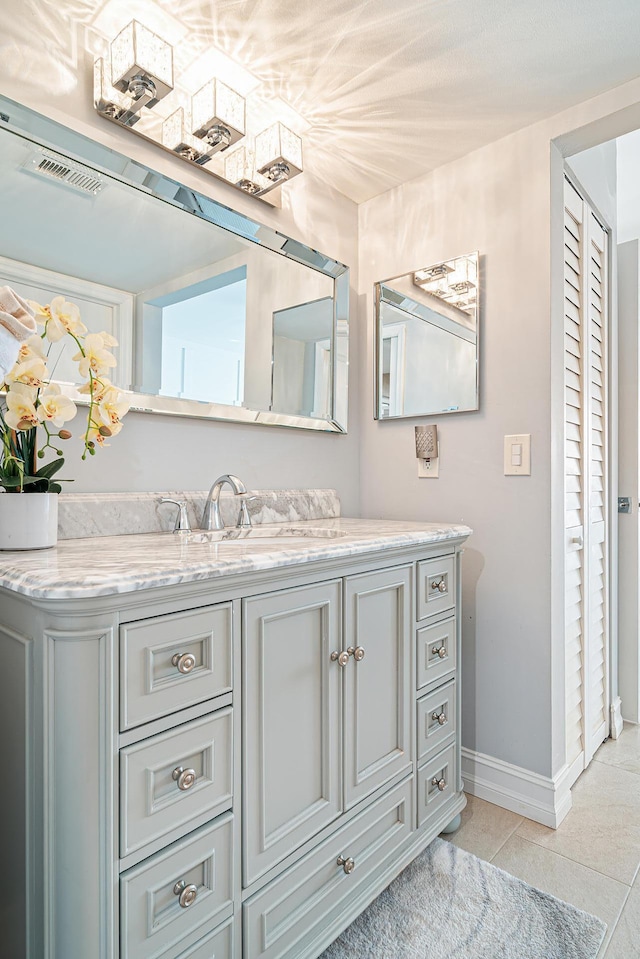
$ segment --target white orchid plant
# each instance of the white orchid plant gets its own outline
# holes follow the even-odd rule
[[[88,413],[84,432],[82,459],[95,454],[97,448],[107,445],[106,440],[121,431],[123,417],[130,407],[126,396],[109,381],[108,374],[117,364],[111,348],[117,346],[117,340],[107,332],[89,333],[81,319],[78,306],[57,295],[49,305],[29,304],[44,331],[35,334],[22,343],[17,361],[3,381],[0,406],[0,486],[8,492],[61,492],[60,481],[53,478],[64,464],[63,452],[55,441],[69,440],[73,434],[63,426],[78,413],[74,401],[62,393],[60,386],[52,381],[46,364],[51,346],[69,335],[79,350],[73,357],[84,383],[78,391],[88,396]],[[48,452],[57,456],[39,467],[38,460],[45,459]],[[45,442],[38,446],[39,435],[44,434]]]

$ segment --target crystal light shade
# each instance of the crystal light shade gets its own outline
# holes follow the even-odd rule
[[[193,161],[202,165],[209,160],[211,153],[204,150],[205,145],[194,137],[188,132],[184,110],[180,107],[164,120],[162,126],[162,142],[164,146],[175,152],[182,157]]]
[[[255,139],[256,162],[256,169],[271,180],[277,181],[291,178],[302,172],[303,167],[302,154],[302,142],[299,136],[281,123],[277,122],[259,134]]]
[[[111,43],[111,82],[115,88],[136,98],[137,91],[146,86],[152,97],[145,105],[150,107],[169,93],[173,88],[173,47],[136,20],[132,20]]]
[[[273,185],[267,178],[256,172],[254,156],[251,151],[241,146],[225,157],[224,170],[224,178],[243,191],[251,195],[258,195],[269,190]]]
[[[213,147],[219,150],[225,149],[243,137],[245,133],[245,99],[215,77],[206,83],[192,98],[192,131],[195,136],[205,140]]]
[[[94,104],[98,112],[115,119],[120,119],[125,112],[129,110],[131,103],[130,97],[121,93],[112,86],[110,80],[111,75],[108,66],[103,58],[98,58],[94,64]],[[138,118],[134,116],[129,122],[135,122]]]

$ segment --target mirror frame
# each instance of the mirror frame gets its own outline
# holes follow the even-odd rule
[[[480,360],[480,285],[478,281],[478,293],[476,303],[476,351],[475,366],[476,402],[475,406],[463,409],[416,412],[391,416],[380,416],[380,400],[381,330],[381,320],[380,311],[382,287],[397,281],[429,267],[420,267],[379,281],[374,282],[374,322],[375,330],[374,337],[375,341],[374,356],[374,419],[381,422],[464,413],[478,412],[480,408],[480,384],[479,380]],[[443,263],[463,257],[477,256],[478,278],[480,273],[480,255],[477,250],[470,253],[454,257],[444,258],[437,263]]]
[[[20,104],[0,94],[0,128],[94,169],[101,174],[206,221],[224,230],[328,276],[334,281],[333,304],[332,397],[330,418],[325,419],[231,406],[224,404],[138,393],[132,390],[122,390],[132,399],[130,411],[243,423],[260,424],[338,433],[347,433],[348,405],[348,353],[350,272],[348,266],[185,185],[143,164]],[[87,398],[66,384],[61,384],[62,390],[77,402],[85,404]],[[133,336],[134,365],[139,332],[134,325]],[[339,360],[344,360],[340,370]]]

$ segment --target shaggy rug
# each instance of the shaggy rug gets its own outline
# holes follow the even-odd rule
[[[601,920],[531,886],[444,840],[437,839],[409,865],[323,954],[321,959],[595,959],[607,928]]]

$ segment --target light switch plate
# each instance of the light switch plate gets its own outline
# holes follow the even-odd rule
[[[504,475],[531,475],[531,434],[519,434],[515,435],[505,435],[504,440]]]

